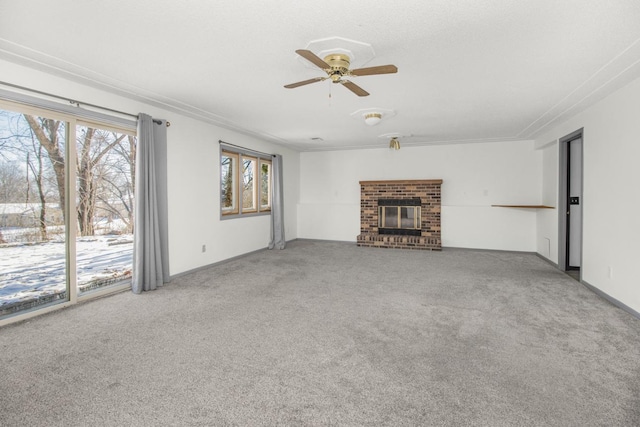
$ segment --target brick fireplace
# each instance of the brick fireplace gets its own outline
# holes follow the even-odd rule
[[[361,181],[361,225],[360,234],[357,238],[357,245],[374,247],[389,248],[434,250],[441,250],[441,225],[440,221],[441,205],[441,188],[442,180],[397,180],[395,181]]]

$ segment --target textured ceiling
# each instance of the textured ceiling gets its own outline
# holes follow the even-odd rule
[[[640,0],[592,1],[518,0],[416,1],[385,2],[372,0],[307,2],[291,0],[203,1],[46,0],[0,1],[0,59],[22,63],[118,93],[299,150],[317,150],[384,146],[389,143],[379,135],[400,133],[402,145],[530,139],[640,75]],[[365,66],[396,64],[398,74],[355,77],[353,81],[372,94],[359,98],[342,86],[326,81],[288,90],[282,85],[325,75],[294,54],[295,49],[326,45],[308,43],[334,37],[370,44],[375,54]],[[395,115],[372,127],[351,115],[354,111],[376,107],[394,111]],[[337,38],[336,49],[346,49]]]

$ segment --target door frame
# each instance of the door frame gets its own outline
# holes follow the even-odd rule
[[[580,161],[582,173],[581,174],[581,187],[580,202],[583,207],[580,212],[581,225],[580,230],[581,236],[583,235],[583,218],[584,212],[583,199],[584,187],[583,189],[584,177],[584,133],[583,127],[559,139],[558,143],[559,153],[558,206],[558,267],[564,271],[569,271],[569,236],[567,212],[569,208],[568,201],[569,194],[568,190],[570,166],[569,165],[569,143],[579,138],[582,139],[583,149]],[[583,242],[581,237],[581,252],[580,270],[582,266],[582,255]]]

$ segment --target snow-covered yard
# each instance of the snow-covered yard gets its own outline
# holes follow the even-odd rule
[[[12,244],[0,245],[0,315],[13,311],[12,307],[18,306],[23,307],[32,302],[36,305],[38,301],[63,297],[65,290],[65,244],[59,240],[34,244]],[[79,291],[83,292],[120,281],[131,277],[133,240],[131,235],[108,235],[77,239],[77,278]]]

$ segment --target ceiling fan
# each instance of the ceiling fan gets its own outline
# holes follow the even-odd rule
[[[300,49],[295,52],[327,73],[327,77],[319,77],[286,85],[284,87],[289,89],[329,79],[334,83],[341,84],[354,93],[359,96],[367,96],[370,94],[354,83],[348,80],[344,80],[343,77],[354,77],[371,75],[396,73],[398,68],[394,65],[385,65],[349,70],[350,60],[348,55],[339,53],[327,55],[324,60],[317,56],[309,50],[304,49]]]

